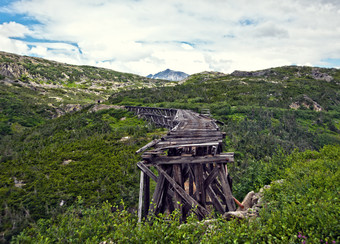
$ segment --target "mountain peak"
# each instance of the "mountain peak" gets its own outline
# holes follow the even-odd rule
[[[183,72],[179,71],[174,71],[170,69],[166,69],[166,70],[159,72],[153,75],[153,74],[148,75],[147,78],[158,79],[160,79],[172,81],[180,81],[188,77],[189,75]]]

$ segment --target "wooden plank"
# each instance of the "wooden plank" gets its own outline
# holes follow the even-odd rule
[[[196,141],[201,140],[212,141],[221,140],[224,138],[220,135],[216,135],[218,136],[202,137],[202,138],[195,136],[191,136],[181,137],[173,138],[165,136],[162,137],[162,141],[172,142],[189,141]]]
[[[138,222],[140,223],[142,219],[142,214],[143,198],[143,194],[144,178],[144,173],[145,172],[141,171],[140,178],[140,187],[139,196],[138,213]]]
[[[191,165],[188,165],[189,169],[189,195],[192,196],[193,196],[193,189],[194,175],[192,170]]]
[[[203,166],[200,164],[195,164],[194,166],[196,190],[198,197],[198,201],[204,208],[206,205],[206,196],[204,186],[203,170]]]
[[[224,205],[226,205],[226,199],[222,191],[220,190],[219,185],[217,182],[218,181],[214,182],[212,182],[214,183],[210,185],[215,193],[219,196]]]
[[[164,183],[164,188],[163,188],[161,204],[159,208],[160,213],[164,213],[168,207],[169,210],[174,207],[171,206],[173,205],[172,200],[169,196],[168,194],[169,186],[169,182],[166,180]],[[171,172],[168,173],[171,174],[172,169],[171,168],[167,170]],[[158,212],[155,213],[158,214]]]
[[[210,185],[206,188],[207,193],[212,201],[212,203],[215,208],[219,213],[223,214],[225,213],[224,208],[220,201],[218,199],[215,193]]]
[[[212,163],[217,162],[215,163],[229,162],[229,160],[233,160],[233,157],[232,157],[228,155],[227,155],[222,154],[214,156],[210,155],[204,156],[186,156],[188,157],[180,156],[160,156],[152,158],[152,164],[182,164],[189,163],[187,164],[207,163]],[[142,155],[142,158],[148,159],[151,158],[146,156],[148,155]]]
[[[173,177],[176,183],[182,188],[184,187],[184,182],[183,182],[181,165],[173,165]],[[183,202],[181,197],[179,193],[177,192],[175,192],[175,205],[177,209],[179,209],[183,217]]]
[[[234,201],[229,184],[227,178],[225,171],[224,165],[222,163],[219,168],[219,176],[222,189],[226,199],[226,211],[232,211],[236,210],[235,202]]]
[[[219,131],[201,131],[197,132],[185,130],[177,130],[177,131],[169,133],[167,135],[168,138],[185,137],[215,137],[222,136],[223,138],[223,133],[222,133]]]
[[[156,167],[162,176],[166,178],[168,182],[172,185],[175,191],[178,192],[181,197],[192,207],[194,212],[200,217],[203,218],[207,215],[209,215],[209,211],[207,210],[194,199],[188,194],[185,191],[182,187],[177,184],[175,180],[171,177],[158,165],[156,165]]]
[[[206,189],[215,179],[219,173],[219,168],[217,167],[216,166],[204,181],[204,189]]]
[[[136,155],[137,154],[144,151],[153,146],[162,140],[158,139],[155,139],[136,151]]]
[[[159,213],[162,199],[163,199],[163,192],[164,188],[165,178],[163,174],[160,174],[158,178],[157,183],[155,190],[153,194],[152,201],[152,207],[151,209],[152,213],[157,214]]]
[[[213,146],[217,146],[220,144],[217,142],[208,142],[204,143],[200,143],[182,144],[184,143],[175,145],[164,146],[160,149],[158,150],[165,149],[173,148],[184,147],[202,147]]]
[[[138,161],[137,165],[141,170],[156,182],[159,180],[157,179],[158,177],[148,168],[144,165],[143,161],[139,162]]]
[[[144,205],[143,214],[142,218],[143,216],[145,219],[148,214],[150,205],[150,177],[146,174],[144,172]]]
[[[147,167],[145,165],[143,162],[143,161],[139,162],[138,161],[137,165],[148,177],[152,179],[157,183],[158,179],[158,177]],[[168,195],[169,193],[170,197],[173,197],[174,196],[174,192],[170,189],[168,191]]]
[[[163,138],[163,141],[161,141],[154,146],[159,147],[165,145],[171,145],[184,144],[199,143],[218,142],[222,143],[223,142],[222,137],[213,137],[203,138],[195,137],[189,138],[185,137],[187,138]]]

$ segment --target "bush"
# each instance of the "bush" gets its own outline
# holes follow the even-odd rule
[[[340,172],[339,168],[340,156],[340,146],[326,146],[319,152],[314,151],[296,152],[286,157],[285,161],[288,168],[277,167],[277,174],[271,178],[284,177],[283,183],[273,183],[270,189],[265,191],[264,208],[260,213],[260,217],[256,219],[227,221],[221,217],[207,221],[199,221],[192,214],[188,219],[187,223],[179,223],[180,215],[176,211],[170,216],[162,215],[157,217],[153,217],[151,222],[146,221],[138,224],[135,213],[131,213],[125,209],[124,204],[114,208],[108,203],[104,203],[101,208],[83,208],[80,197],[77,204],[71,207],[64,213],[55,218],[39,221],[14,238],[13,243],[49,243],[64,242],[87,243],[111,242],[116,243],[327,243],[334,243],[340,241],[338,234],[340,230],[338,216],[340,209],[340,203],[338,197]]]

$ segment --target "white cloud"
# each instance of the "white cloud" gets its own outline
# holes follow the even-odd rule
[[[60,61],[81,64],[99,65],[120,71],[136,73],[144,75],[157,72],[167,68],[193,73],[209,70],[231,72],[236,69],[243,70],[251,70],[290,64],[317,64],[328,58],[340,58],[340,3],[336,0],[289,0],[280,2],[273,0],[253,1],[241,0],[237,1],[227,0],[167,0],[161,1],[147,0],[20,0],[5,8],[12,13],[24,14],[41,22],[28,27],[14,22],[0,24],[0,45],[3,50],[39,56]],[[10,37],[23,37],[28,36],[40,41],[33,42],[14,40]],[[47,44],[44,40],[50,40]]]
[[[30,33],[29,29],[25,26],[17,23],[15,22],[8,22],[0,25],[0,35],[4,37],[24,37],[25,35]]]
[[[14,53],[23,54],[27,53],[28,49],[28,45],[23,42],[19,40],[13,39],[11,38],[21,38],[25,37],[26,34],[30,34],[31,33],[29,29],[25,26],[14,22],[8,22],[0,25],[0,46],[2,51],[12,52]]]

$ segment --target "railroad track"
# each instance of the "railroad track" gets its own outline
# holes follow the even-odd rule
[[[234,153],[222,153],[222,143],[225,136],[220,130],[215,120],[209,117],[188,110],[142,107],[136,107],[126,106],[127,109],[134,112],[139,116],[159,126],[165,127],[169,129],[167,135],[158,140],[152,141],[137,151],[137,153],[144,153],[140,156],[144,160],[136,164],[141,170],[140,190],[138,215],[140,220],[147,217],[150,213],[155,214],[163,213],[166,211],[171,212],[175,209],[179,209],[182,215],[182,219],[185,220],[190,211],[194,211],[201,220],[205,217],[214,209],[222,214],[229,211],[234,211],[236,208],[232,192],[231,181],[228,174],[227,163],[234,161]],[[150,206],[150,178],[156,182],[156,187],[152,196],[152,203]],[[157,169],[158,175],[152,173]]]

